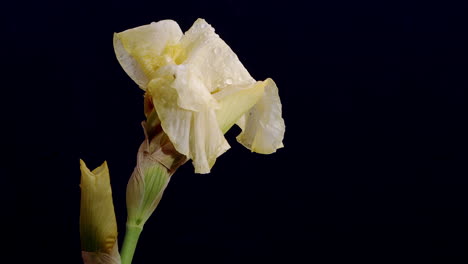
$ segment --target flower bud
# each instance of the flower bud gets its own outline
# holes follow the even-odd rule
[[[120,257],[118,252],[117,237],[117,227],[112,197],[108,167],[106,161],[99,167],[91,171],[87,167],[84,161],[80,160],[81,178],[81,185],[80,231],[82,254],[85,264],[120,264]]]

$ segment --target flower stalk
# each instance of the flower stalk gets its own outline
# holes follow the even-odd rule
[[[145,132],[146,138],[140,147],[137,157],[137,164],[127,185],[127,215],[126,232],[121,253],[122,264],[130,264],[132,260],[141,233],[146,222],[155,210],[159,203],[172,175],[186,160],[185,156],[177,153],[168,139],[164,132],[156,127],[148,127],[144,121],[143,125]],[[148,137],[148,131],[152,132],[154,136],[151,140]],[[157,134],[153,131],[159,131]]]
[[[122,264],[131,264],[140,235],[144,227],[140,226],[136,226],[127,224],[124,242],[121,251],[121,258]]]
[[[126,232],[121,253],[122,264],[131,264],[140,235],[146,222],[155,210],[159,203],[173,173],[187,160],[185,156],[177,152],[172,144],[168,139],[161,127],[153,106],[151,100],[145,100],[145,113],[147,120],[141,124],[145,134],[145,140],[141,145],[137,157],[137,164],[127,185],[127,214]]]

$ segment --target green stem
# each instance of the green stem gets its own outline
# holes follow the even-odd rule
[[[124,240],[123,245],[121,251],[121,263],[124,264],[131,264],[134,255],[138,240],[143,228],[139,226],[131,225],[127,224],[126,227],[126,231]]]

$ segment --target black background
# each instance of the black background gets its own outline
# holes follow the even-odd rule
[[[198,17],[205,18],[236,53],[255,79],[272,77],[279,87],[286,127],[284,148],[269,156],[250,153],[234,140],[240,129],[232,129],[226,136],[233,148],[219,158],[210,175],[196,175],[188,162],[175,174],[156,212],[146,224],[133,263],[350,263],[464,263],[468,262],[467,145],[467,28],[465,23],[468,7],[443,1],[432,3],[427,1],[398,3],[341,1],[281,2],[231,1],[155,1],[83,2],[17,1],[2,8],[2,111],[2,196],[2,238],[8,245],[2,255],[14,258],[7,263],[81,263],[79,236],[79,157],[94,168],[107,159],[110,169],[121,243],[125,227],[125,186],[135,164],[137,149],[144,137],[139,123],[144,119],[142,92],[123,71],[115,58],[112,45],[112,33],[163,19],[175,19],[185,32]]]

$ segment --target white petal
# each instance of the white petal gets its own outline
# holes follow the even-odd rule
[[[225,133],[248,111],[256,104],[263,95],[267,82],[261,82],[261,81],[253,84],[240,86],[231,86],[212,95],[218,101],[219,107],[216,112],[218,123],[223,133]]]
[[[243,131],[237,138],[239,142],[252,151],[263,154],[270,154],[274,152],[279,148],[283,147],[282,141],[284,136],[285,126],[282,116],[281,104],[276,84],[270,79],[268,79],[264,82],[267,82],[264,95],[250,111],[237,123]]]
[[[177,102],[180,107],[187,110],[198,111],[208,108],[218,108],[218,105],[216,101],[210,93],[204,83],[196,73],[193,67],[188,67],[184,65],[171,65],[163,68],[157,73],[158,76],[171,74],[176,78],[171,85],[177,92]]]
[[[216,158],[226,151],[230,147],[226,140],[217,123],[215,111],[213,108],[200,106],[199,110],[195,111],[182,108],[178,105],[177,100],[179,91],[171,86],[174,81],[170,75],[163,78],[157,78],[151,81],[148,85],[148,91],[152,96],[155,108],[161,121],[161,126],[173,144],[177,151],[193,160],[196,173],[209,173],[212,166],[214,165]]]
[[[209,173],[217,158],[219,156],[229,149],[230,147],[225,138],[218,125],[215,114],[213,110],[208,110],[194,113],[193,126],[193,132],[190,141],[190,145],[192,152],[190,158],[192,158],[196,173]]]
[[[152,73],[160,67],[166,64],[171,60],[171,56],[164,56],[167,47],[171,45],[176,45],[179,41],[183,34],[180,28],[176,22],[172,20],[163,20],[158,22],[134,28],[118,33],[114,34],[114,49],[118,60],[125,71],[142,89],[145,89],[148,82],[152,77]]]
[[[186,50],[186,58],[183,64],[190,68],[193,75],[197,76],[211,93],[231,85],[244,85],[254,83],[255,81],[248,72],[228,45],[215,33],[214,28],[202,19],[198,19],[180,40],[180,44],[181,48]]]

